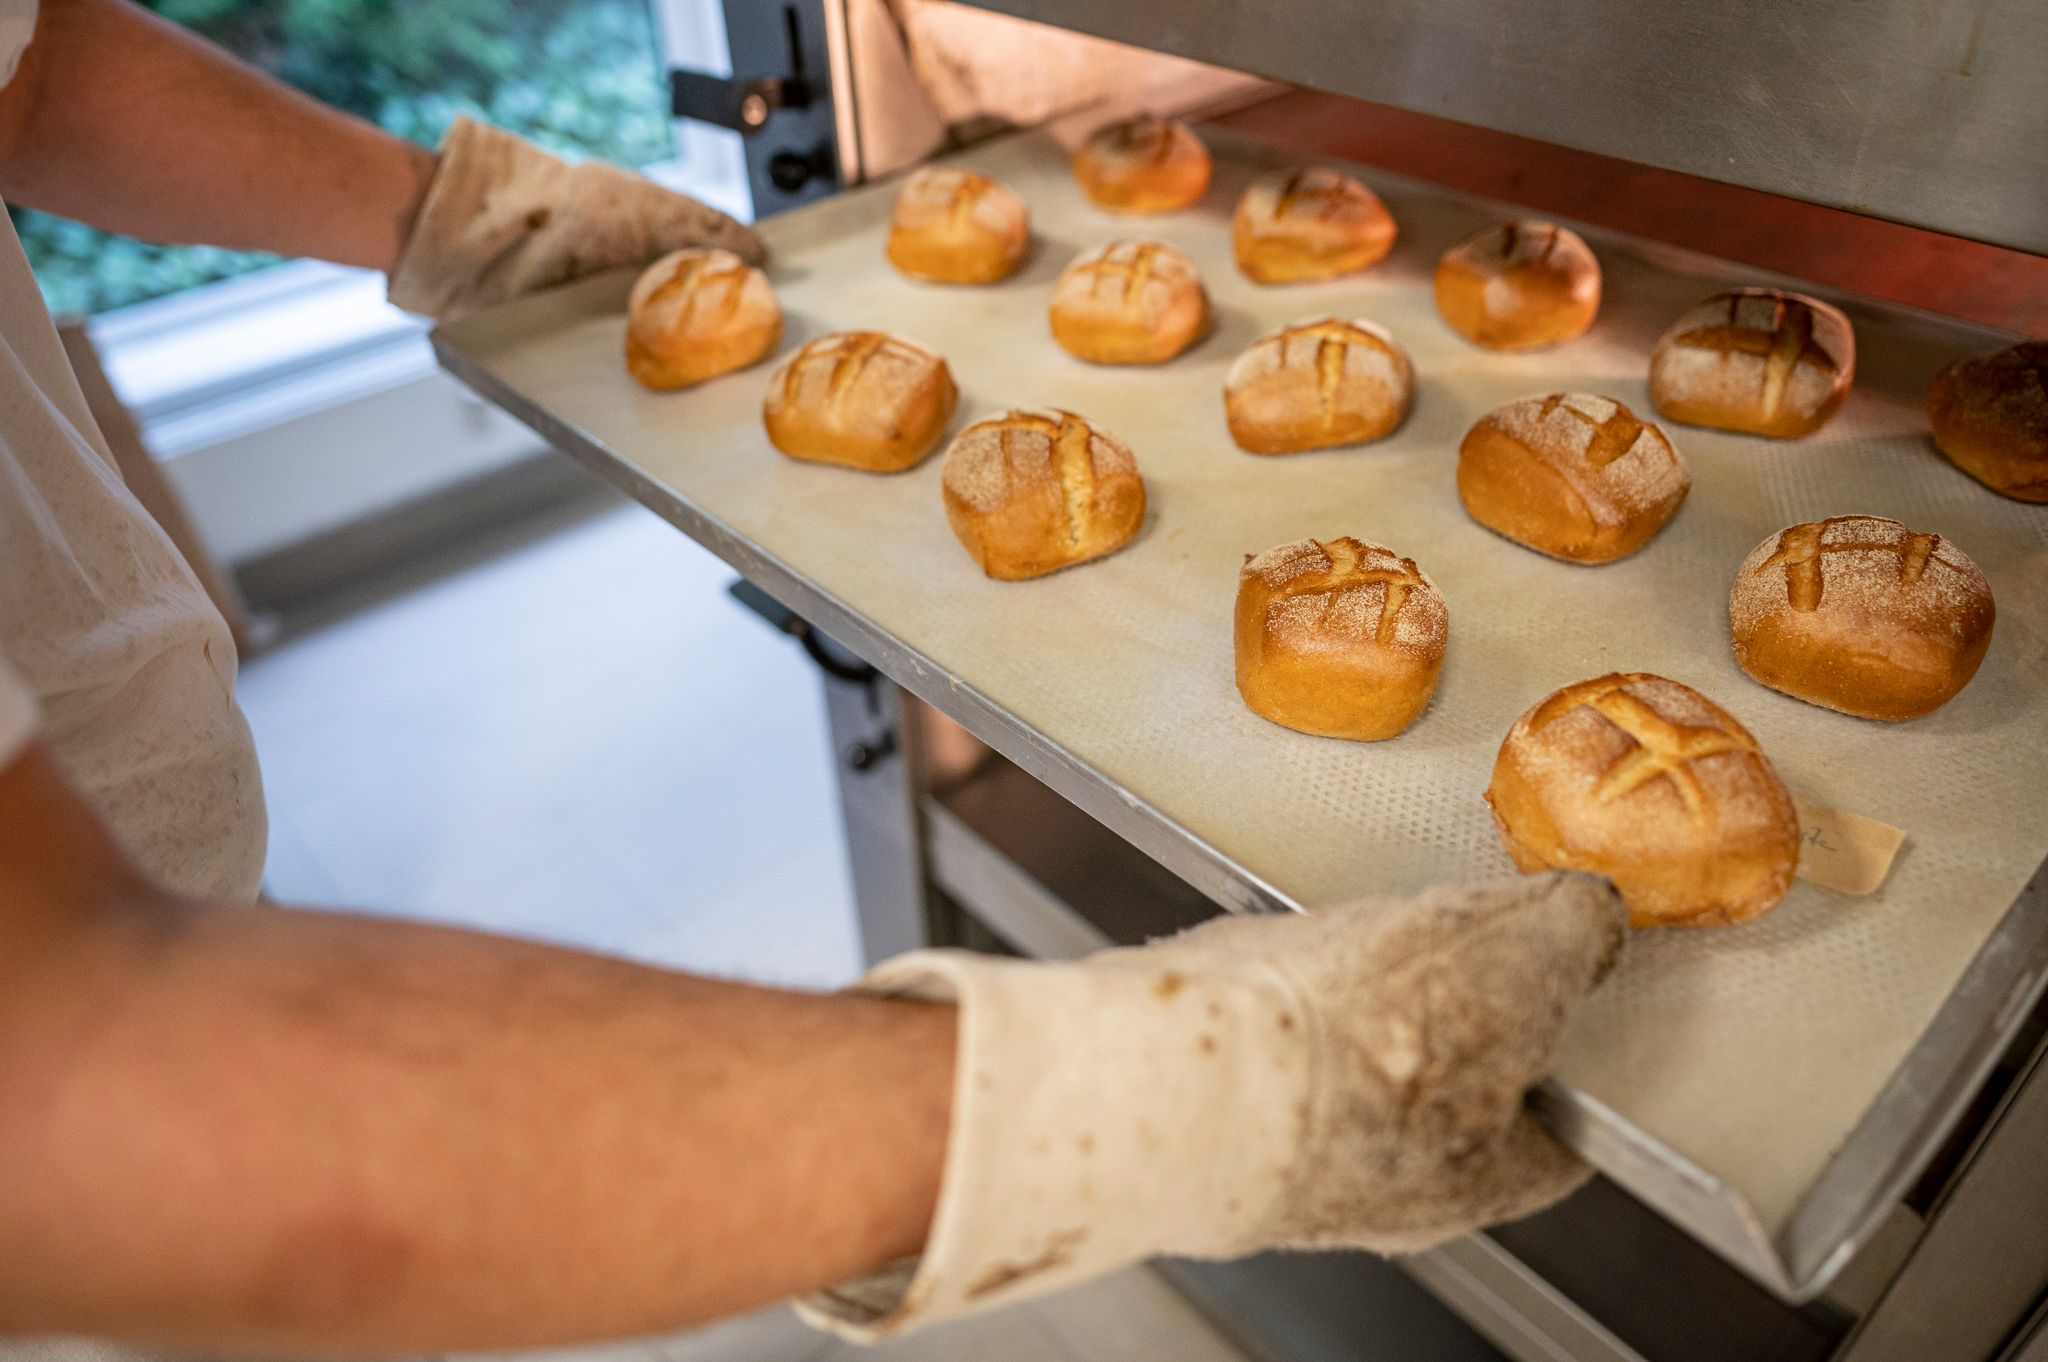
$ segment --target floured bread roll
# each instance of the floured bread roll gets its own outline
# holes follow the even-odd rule
[[[2031,502],[2048,502],[2048,341],[2030,340],[1991,354],[1960,359],[1942,368],[1931,382],[1926,401],[1930,426],[1937,447],[1958,467],[1985,486],[2008,497]]]
[[[1021,199],[1007,185],[972,170],[952,167],[923,167],[907,176],[895,203],[885,249],[889,259],[903,274],[925,281],[959,284],[985,284],[999,281],[1014,271],[1022,258],[1030,237],[1029,214]]]
[[[1819,429],[1843,403],[1853,378],[1855,359],[1853,331],[1847,318],[1837,309],[1816,299],[1771,289],[1751,288],[1713,296],[1688,311],[1664,334],[1653,351],[1650,378],[1652,397],[1662,415],[1684,423],[1786,439],[1802,437]]]
[[[1555,394],[1509,403],[1478,421],[1461,443],[1457,475],[1458,493],[1470,516],[1489,529],[1546,554],[1581,563],[1606,563],[1638,550],[1676,513],[1690,489],[1689,469],[1660,427],[1639,420],[1624,404],[1593,394]]]
[[[1241,271],[1258,283],[1276,283],[1327,279],[1362,270],[1384,258],[1392,248],[1397,232],[1395,221],[1375,194],[1357,179],[1323,167],[1271,172],[1255,179],[1241,197],[1233,218],[1234,254]]]
[[[1380,545],[1346,537],[1325,542],[1307,538],[1246,559],[1241,572],[1235,611],[1236,683],[1248,708],[1274,722],[1305,733],[1364,741],[1387,739],[1404,730],[1426,707],[1438,681],[1447,642],[1448,614],[1442,595],[1415,563]]]
[[[1202,142],[1184,123],[1145,113],[1098,128],[1072,156],[1072,169],[1082,190],[1095,205],[1114,212],[1155,213],[1176,211],[1197,201],[1207,189],[1212,170],[1210,156]]]
[[[772,444],[793,458],[882,472],[900,471],[918,463],[931,451],[953,414],[958,393],[944,359],[921,345],[877,331],[828,334],[806,343],[771,376],[764,404],[764,424]]]
[[[947,518],[957,537],[991,578],[1030,579],[1116,551],[1136,535],[1145,514],[1145,489],[1130,449],[1120,440],[1069,411],[1014,410],[970,424],[951,443],[942,462],[942,487]]]
[[[782,314],[766,276],[727,250],[688,247],[661,258],[643,272],[629,295],[625,353],[628,370],[644,385],[659,390],[689,387],[715,376],[753,364],[774,349],[782,333]]]
[[[1790,887],[1799,856],[1800,828],[1789,793],[1751,735],[1727,712],[1691,688],[1657,675],[1613,674],[1563,687],[1520,716],[1503,742],[1485,797],[1514,864],[1526,874],[1553,867],[1605,874],[1621,893],[1636,925],[1728,925],[1752,919],[1778,904]]]
[[[1286,453],[1375,440],[1398,428],[1413,400],[1413,371],[1407,355],[1384,328],[1372,322],[1322,318],[1284,326],[1256,340],[1233,364],[1224,381],[1226,420],[1235,443],[1251,453]]]
[[[1602,279],[1598,261],[1581,237],[1552,223],[1530,219],[1486,227],[1445,252],[1434,275],[1434,295],[1438,310],[1448,324],[1479,346],[1508,350],[1545,347],[1576,338],[1590,327],[1599,309]]]
[[[1728,611],[1735,656],[1745,671],[1764,685],[1819,705],[1867,718],[1899,721],[1931,713],[1958,693],[1972,679],[1988,648],[1996,612],[1988,581],[1967,555],[1940,535],[1914,532],[1898,521],[1876,516],[1844,516],[1790,527],[1759,543],[1738,568]]]
[[[1084,253],[1068,266],[1055,285],[1048,318],[1055,341],[1078,358],[1104,364],[1153,364],[1173,358],[1206,335],[1212,322],[1208,299],[1195,264],[1180,250],[1157,242],[1118,241]]]

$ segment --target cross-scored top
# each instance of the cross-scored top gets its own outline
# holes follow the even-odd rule
[[[871,395],[878,390],[891,394],[907,392],[912,384],[928,381],[940,362],[937,356],[918,345],[882,332],[858,331],[832,334],[809,341],[786,365],[781,376],[780,401],[793,406],[804,400],[829,408],[839,408],[861,384]]]
[[[1145,288],[1161,274],[1160,266],[1165,263],[1170,270],[1177,262],[1165,253],[1167,248],[1155,242],[1119,242],[1104,248],[1092,258],[1084,258],[1070,267],[1073,277],[1086,283],[1088,296],[1101,296],[1106,286],[1115,289],[1114,296],[1126,312],[1140,307]]]
[[[719,325],[738,309],[750,268],[736,256],[706,251],[690,254],[676,264],[669,277],[647,296],[646,305],[650,307],[673,298],[680,298],[680,315],[690,325]]]
[[[1761,356],[1763,368],[1759,405],[1766,417],[1778,412],[1794,372],[1801,362],[1811,362],[1831,372],[1836,368],[1836,358],[1815,340],[1814,309],[1801,299],[1773,292],[1736,292],[1714,302],[1725,303],[1726,318],[1678,334],[1675,343],[1710,352]]]
[[[1378,584],[1384,586],[1381,607],[1374,630],[1375,641],[1383,645],[1393,643],[1403,609],[1415,588],[1427,588],[1427,582],[1412,559],[1399,558],[1348,536],[1319,544],[1329,564],[1327,569],[1303,571],[1275,590],[1272,603],[1318,595],[1325,597],[1322,609],[1311,623],[1317,629],[1326,627],[1348,593]]]
[[[1832,526],[1870,523],[1870,517],[1835,517],[1788,528],[1780,534],[1777,548],[1760,566],[1784,565],[1788,604],[1796,611],[1804,613],[1819,609],[1827,585],[1822,562],[1828,554],[1861,551],[1881,551],[1896,554],[1899,560],[1899,580],[1903,585],[1921,581],[1928,563],[1941,544],[1940,535],[1912,532],[1899,525],[1900,534],[1879,538],[1859,538],[1830,541],[1827,536]]]
[[[1100,130],[1094,137],[1100,144],[1122,155],[1154,161],[1164,160],[1172,149],[1172,125],[1158,115],[1149,112],[1140,114]]]
[[[1714,724],[1689,724],[1673,719],[1625,688],[1633,678],[1616,676],[1596,688],[1576,691],[1560,708],[1540,717],[1531,727],[1541,727],[1580,707],[1592,709],[1630,739],[1634,745],[1601,775],[1592,795],[1595,803],[1608,804],[1659,778],[1668,778],[1695,825],[1702,825],[1710,818],[1704,790],[1691,766],[1697,760],[1732,751],[1756,753],[1756,744],[1746,733]]]
[[[1570,417],[1592,429],[1592,437],[1584,452],[1585,460],[1594,467],[1604,467],[1627,454],[1633,447],[1645,428],[1644,424],[1620,403],[1610,403],[1611,409],[1600,420],[1570,400],[1566,394],[1553,394],[1543,399],[1538,419],[1547,420],[1560,408]]]
[[[1273,200],[1272,213],[1275,219],[1327,220],[1344,212],[1354,199],[1351,182],[1337,173],[1319,168],[1292,171],[1282,181]]]

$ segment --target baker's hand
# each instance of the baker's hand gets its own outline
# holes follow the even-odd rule
[[[1144,948],[1109,951],[1070,966],[921,951],[886,963],[860,984],[862,991],[958,1000],[960,1029],[953,1123],[939,1204],[923,1257],[805,1301],[812,1321],[864,1340],[1061,1286],[1157,1253],[1226,1258],[1278,1246],[1411,1251],[1543,1208],[1579,1185],[1588,1170],[1533,1122],[1524,1097],[1542,1077],[1572,1006],[1607,970],[1623,941],[1625,914],[1611,885],[1587,874],[1557,873],[1352,904],[1314,914],[1226,917]]]
[[[401,308],[443,319],[608,268],[644,264],[687,245],[722,247],[757,265],[766,259],[766,248],[756,233],[727,215],[618,167],[594,160],[570,164],[503,130],[458,118],[443,141],[437,167],[389,282],[389,300]]]

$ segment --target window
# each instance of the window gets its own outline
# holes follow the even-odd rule
[[[314,96],[416,141],[433,144],[456,116],[464,114],[517,131],[552,149],[640,165],[673,155],[659,44],[647,0],[143,0],[146,5]],[[28,210],[9,210],[52,311],[100,312],[266,267],[275,257],[201,247],[150,245]]]

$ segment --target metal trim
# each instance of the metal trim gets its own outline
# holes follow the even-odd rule
[[[1646,1362],[1642,1356],[1484,1233],[1463,1237],[1423,1253],[1399,1257],[1393,1260],[1516,1362]]]

